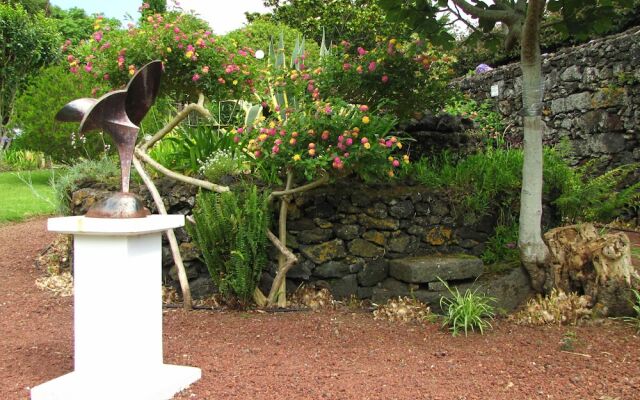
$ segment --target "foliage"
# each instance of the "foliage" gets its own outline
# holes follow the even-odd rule
[[[183,124],[175,129],[174,133],[166,137],[151,150],[152,157],[165,166],[174,170],[191,175],[195,175],[200,171],[203,164],[211,155],[219,151],[228,151],[234,156],[241,156],[239,147],[233,140],[233,136],[212,126],[203,124],[199,125],[191,126]]]
[[[232,43],[241,48],[252,48],[256,50],[262,50],[266,53],[272,40],[278,39],[279,35],[282,35],[285,48],[290,49],[294,48],[296,40],[304,36],[302,32],[295,28],[295,25],[289,25],[268,20],[258,19],[249,24],[236,30],[232,31],[225,35]],[[307,52],[306,58],[313,60],[317,60],[319,56],[319,45],[310,39],[305,45]]]
[[[628,316],[623,319],[629,323],[640,333],[640,293],[638,290],[632,289],[632,293],[635,297],[635,302],[633,306],[633,311],[634,309],[635,315],[633,316]]]
[[[494,233],[487,241],[485,250],[483,252],[480,257],[485,265],[490,265],[499,263],[503,265],[508,264],[514,265],[514,262],[519,261],[519,252],[517,248],[518,230],[518,226],[515,222],[510,224],[498,224],[495,229]]]
[[[386,304],[377,306],[373,313],[374,319],[379,320],[387,320],[391,322],[418,322],[431,321],[434,319],[434,315],[431,311],[430,307],[424,303],[416,299],[407,297],[389,298]]]
[[[78,128],[78,123],[63,123],[55,121],[55,114],[68,102],[77,98],[86,97],[92,93],[92,82],[88,76],[68,74],[61,66],[53,66],[42,71],[31,83],[16,101],[13,126],[23,131],[14,141],[12,145],[18,148],[44,152],[56,161],[63,162],[70,162],[79,157],[94,158],[105,152],[105,147],[111,143],[111,138],[100,133],[92,133],[86,136],[77,137],[75,133]]]
[[[504,132],[505,128],[504,124],[504,120],[500,114],[495,111],[495,105],[490,100],[486,100],[480,103],[466,96],[453,96],[443,110],[452,115],[457,115],[471,119],[476,126],[476,135],[482,140],[483,144],[493,147],[502,147],[505,145]]]
[[[189,225],[188,229],[202,253],[211,277],[221,294],[229,299],[235,297],[244,307],[250,302],[264,266],[267,260],[266,249],[267,238],[265,233],[269,225],[268,195],[264,193],[260,194],[254,185],[241,193],[228,192],[224,193],[207,192],[203,191],[198,194],[194,213],[195,225]]]
[[[590,299],[586,296],[580,296],[575,293],[571,293],[567,294],[561,290],[558,290],[554,288],[549,295],[543,297],[539,295],[535,299],[531,299],[523,310],[514,315],[514,320],[519,324],[534,325],[557,324],[570,324],[575,325],[581,320],[590,316],[591,312],[589,307]]]
[[[58,212],[63,215],[69,214],[70,210],[71,194],[78,189],[80,183],[88,181],[94,181],[103,182],[120,178],[120,172],[119,165],[112,159],[105,157],[98,160],[84,160],[77,163],[60,173],[53,183],[53,188],[55,196]]]
[[[413,175],[417,181],[430,187],[439,188],[444,188],[448,194],[453,212],[457,215],[468,214],[478,217],[485,215],[491,211],[504,210],[506,214],[511,214],[511,210],[516,210],[521,181],[521,175],[523,155],[521,150],[515,149],[511,150],[487,148],[484,152],[471,155],[458,162],[447,152],[432,158],[424,158],[413,164]]]
[[[68,49],[67,59],[70,71],[77,74],[88,74],[98,81],[106,81],[112,87],[120,87],[126,83],[139,67],[155,59],[162,60],[164,66],[163,83],[160,90],[165,94],[173,94],[175,98],[183,100],[180,96],[194,97],[199,91],[215,99],[248,98],[255,91],[254,84],[259,81],[250,70],[255,61],[254,57],[255,51],[251,48],[238,48],[230,39],[212,34],[206,22],[193,15],[175,12],[168,12],[164,14],[149,15],[137,25],[133,25],[127,30],[107,30],[97,23],[92,38],[79,46]]]
[[[319,91],[326,97],[340,97],[353,104],[366,104],[375,108],[380,108],[397,116],[402,119],[410,118],[427,109],[433,111],[439,111],[451,94],[447,85],[452,71],[450,65],[453,60],[451,56],[441,53],[428,42],[419,38],[403,41],[392,37],[391,39],[378,38],[372,47],[365,48],[344,40],[322,59],[322,74],[317,78]]]
[[[433,158],[423,158],[411,165],[408,172],[417,181],[429,187],[440,188],[447,194],[454,214],[468,218],[477,218],[490,213],[505,218],[505,221],[516,221],[516,213],[521,184],[523,156],[521,149],[488,148],[481,152],[458,161],[447,152]],[[630,164],[616,168],[596,177],[589,176],[584,168],[576,170],[569,167],[556,149],[544,149],[544,184],[543,191],[557,208],[562,218],[571,221],[594,221],[609,222],[627,208],[638,207],[640,183],[636,182],[626,187],[623,186],[625,179],[638,169],[638,165]]]
[[[395,122],[393,118],[369,112],[368,107],[351,105],[339,99],[325,102],[309,102],[299,103],[295,111],[287,112],[287,119],[283,121],[279,118],[280,113],[274,113],[268,118],[258,119],[257,124],[250,129],[240,128],[237,134],[240,140],[254,156],[258,163],[267,164],[282,173],[287,169],[310,180],[322,173],[333,171],[337,174],[344,174],[354,172],[364,179],[372,179],[384,176],[393,176],[402,161],[392,155],[394,150],[402,148],[402,143],[397,137],[387,135]]]
[[[98,24],[102,25],[105,29],[116,29],[120,26],[120,22],[115,18],[94,17],[87,15],[84,9],[76,7],[65,9],[52,5],[49,17],[54,21],[57,29],[60,34],[66,41],[64,46],[68,46],[80,43],[80,41],[89,39],[94,31],[94,25]]]
[[[242,153],[238,153],[236,156],[231,152],[227,150],[217,150],[210,155],[201,165],[199,171],[209,182],[219,182],[223,177],[228,176],[234,177],[239,175],[248,170],[244,162],[244,157],[237,157]]]
[[[275,0],[265,0],[264,5],[273,8],[272,13],[263,15],[251,14],[247,16],[250,22],[264,20],[285,24],[298,29],[307,37],[318,43],[322,41],[323,33],[327,40],[336,43],[341,39],[367,47],[372,46],[378,36],[385,36],[408,37],[411,32],[405,24],[391,23],[385,17],[385,12],[372,0],[336,0],[329,2],[310,0],[291,0],[287,1]]]
[[[54,194],[49,182],[55,173],[51,170],[38,170],[27,172],[0,172],[0,205],[0,223],[8,221],[19,221],[32,216],[51,214],[55,211],[54,202]]]
[[[18,149],[14,146],[10,147],[10,148],[0,152],[0,171],[23,171],[28,170],[43,169],[48,167],[47,158],[44,153]]]
[[[620,166],[595,177],[590,176],[586,173],[588,166],[576,171],[572,170],[551,171],[557,175],[556,180],[562,183],[561,194],[554,202],[566,219],[570,221],[601,221],[608,222],[617,217],[626,209],[640,207],[640,184],[637,180],[629,185],[625,185],[626,181],[640,170],[640,164],[635,163]]]
[[[37,72],[42,67],[54,61],[58,55],[58,47],[60,40],[54,24],[41,13],[30,15],[20,4],[14,7],[0,2],[0,45],[2,57],[0,57],[0,137],[5,134],[4,129],[11,117],[15,99],[18,93]]]
[[[482,335],[485,329],[493,327],[489,321],[494,318],[494,307],[490,304],[496,300],[478,292],[478,289],[472,290],[468,289],[462,295],[457,288],[451,289],[446,282],[439,280],[445,285],[451,297],[441,296],[440,304],[444,312],[444,317],[443,326],[449,326],[453,336],[456,336],[463,331],[466,337],[470,329],[473,333],[477,328]]]

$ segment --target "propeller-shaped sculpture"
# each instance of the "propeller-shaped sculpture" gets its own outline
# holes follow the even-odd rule
[[[56,115],[57,120],[65,122],[80,121],[79,133],[82,134],[96,130],[106,131],[113,139],[117,147],[120,159],[121,171],[121,192],[113,195],[91,207],[87,213],[86,217],[109,218],[131,218],[144,217],[150,213],[135,195],[129,193],[130,173],[132,160],[138,133],[140,129],[139,124],[152,106],[157,96],[162,72],[162,62],[154,61],[145,65],[133,76],[124,90],[117,90],[108,93],[98,99],[83,98],[72,101],[63,107]]]

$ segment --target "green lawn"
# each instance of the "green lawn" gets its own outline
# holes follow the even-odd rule
[[[55,211],[54,191],[48,183],[53,173],[53,170],[37,170],[35,171],[13,172],[4,172],[0,173],[0,223],[11,221],[19,221],[32,216],[51,214]],[[32,182],[32,188],[27,184],[21,180],[19,176],[28,182]]]

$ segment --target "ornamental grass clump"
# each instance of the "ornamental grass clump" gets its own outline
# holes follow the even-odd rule
[[[523,310],[514,315],[514,319],[516,323],[525,325],[568,324],[574,325],[591,315],[590,300],[589,296],[580,296],[576,293],[570,293],[568,294],[561,290],[553,288],[549,295],[545,297],[539,296],[535,299],[531,299]]]
[[[404,297],[390,298],[385,305],[377,305],[377,308],[373,311],[374,319],[379,320],[387,320],[393,322],[401,322],[405,323],[412,322],[419,322],[430,321],[434,319],[434,315],[431,311],[430,307],[424,303],[414,298]]]
[[[450,293],[450,297],[441,297],[440,304],[444,312],[444,317],[443,326],[448,326],[454,337],[463,331],[466,337],[471,329],[472,333],[478,330],[482,335],[485,329],[492,328],[490,321],[495,316],[494,308],[491,304],[496,299],[479,293],[477,289],[473,290],[467,289],[462,295],[457,288],[451,289],[446,282],[440,280],[445,286]]]

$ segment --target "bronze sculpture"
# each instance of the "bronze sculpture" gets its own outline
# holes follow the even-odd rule
[[[140,129],[139,124],[152,106],[158,94],[163,64],[159,61],[152,61],[141,68],[131,79],[124,90],[116,90],[108,93],[98,99],[88,98],[83,98],[72,101],[63,107],[57,114],[55,118],[62,122],[80,121],[79,133],[83,134],[95,130],[102,130],[108,133],[113,139],[117,147],[120,159],[121,171],[121,191],[94,205],[87,213],[86,217],[107,218],[135,218],[144,217],[150,213],[135,195],[129,193],[130,173],[132,160],[138,133]]]

